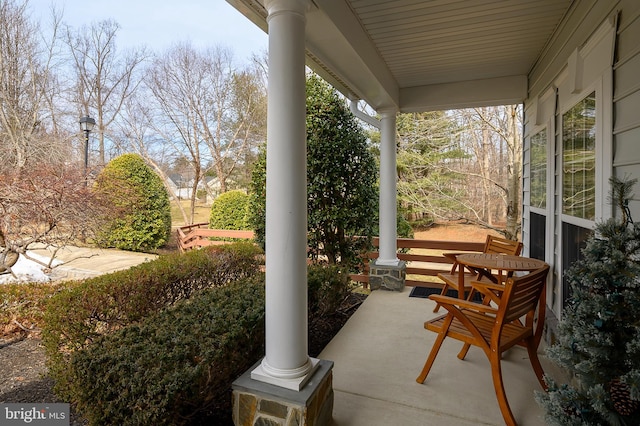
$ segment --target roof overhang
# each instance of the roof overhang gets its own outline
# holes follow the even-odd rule
[[[546,43],[571,4],[571,0],[535,0],[519,1],[495,0],[434,1],[428,2],[410,0],[380,1],[356,0],[314,0],[307,15],[306,36],[307,65],[350,99],[364,100],[375,110],[394,108],[402,112],[411,112],[521,103],[527,96],[527,74],[535,64]],[[266,12],[262,0],[226,0],[263,30],[267,31]],[[504,45],[495,45],[502,39]]]

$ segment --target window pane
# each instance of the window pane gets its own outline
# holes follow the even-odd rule
[[[582,258],[582,251],[586,246],[586,241],[592,233],[592,230],[580,227],[569,223],[563,222],[562,225],[563,244],[562,253],[562,264],[565,271],[571,267],[574,263]],[[566,274],[563,274],[563,307],[566,306],[566,303],[571,296],[571,293]]]
[[[563,213],[572,216],[590,220],[595,220],[595,92],[588,96],[563,115],[562,120],[563,136]]]
[[[529,256],[536,259],[545,260],[546,230],[546,217],[537,213],[531,212],[530,215],[530,247]]]
[[[531,170],[530,174],[531,184],[531,200],[530,202],[532,207],[546,208],[546,183],[547,163],[546,148],[547,144],[546,129],[532,136],[531,141]]]

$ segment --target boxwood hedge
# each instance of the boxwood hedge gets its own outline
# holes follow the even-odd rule
[[[139,324],[131,325],[97,340],[84,350],[74,353],[69,366],[73,401],[92,425],[144,425],[231,424],[231,383],[263,355],[264,333],[264,284],[261,275],[225,286],[204,290],[193,297],[147,318]]]
[[[182,254],[167,255],[129,269],[88,279],[59,292],[48,302],[44,318],[45,325],[42,336],[48,358],[49,373],[55,381],[55,390],[63,397],[69,397],[66,393],[70,386],[67,366],[70,353],[86,348],[99,337],[140,321],[181,300],[189,298],[196,292],[205,288],[216,287],[259,273],[261,261],[258,257],[262,250],[247,242],[207,248]]]
[[[231,423],[231,383],[264,354],[264,276],[257,264],[255,245],[240,243],[161,258],[130,270],[88,280],[53,297],[46,313],[46,326],[43,337],[49,358],[49,369],[59,396],[75,405],[91,424],[154,425],[174,425],[189,424],[226,425]],[[315,321],[335,312],[348,292],[348,273],[337,267],[311,265],[308,272],[310,329]]]

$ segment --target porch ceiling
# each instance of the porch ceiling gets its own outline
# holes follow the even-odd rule
[[[569,10],[574,0],[313,0],[313,5],[307,16],[306,40],[308,65],[350,98],[364,100],[375,109],[394,107],[406,112],[523,102],[527,94],[527,75],[533,68],[555,30]],[[267,27],[264,0],[226,0],[265,31]]]

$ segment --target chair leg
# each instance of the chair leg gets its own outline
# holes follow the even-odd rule
[[[517,426],[517,424],[508,403],[503,381],[501,367],[501,355],[496,351],[492,351],[489,357],[491,365],[493,382],[496,395],[501,412],[506,425],[509,426]]]
[[[443,286],[440,296],[441,295],[445,296],[449,287],[446,283]],[[435,313],[437,313],[438,312],[440,308],[440,304],[438,303],[437,303],[433,311]]]
[[[463,347],[457,356],[459,360],[464,360],[468,351],[469,350],[471,345],[467,343],[466,342],[463,346]]]
[[[416,381],[422,384],[425,380],[433,364],[441,346],[446,336],[446,329],[437,335],[436,339],[428,357],[422,370]]]
[[[537,345],[535,337],[532,337],[527,340],[527,345],[526,345],[532,367],[537,378],[543,389],[547,392],[548,387],[544,380],[544,372],[539,359],[537,352]]]

